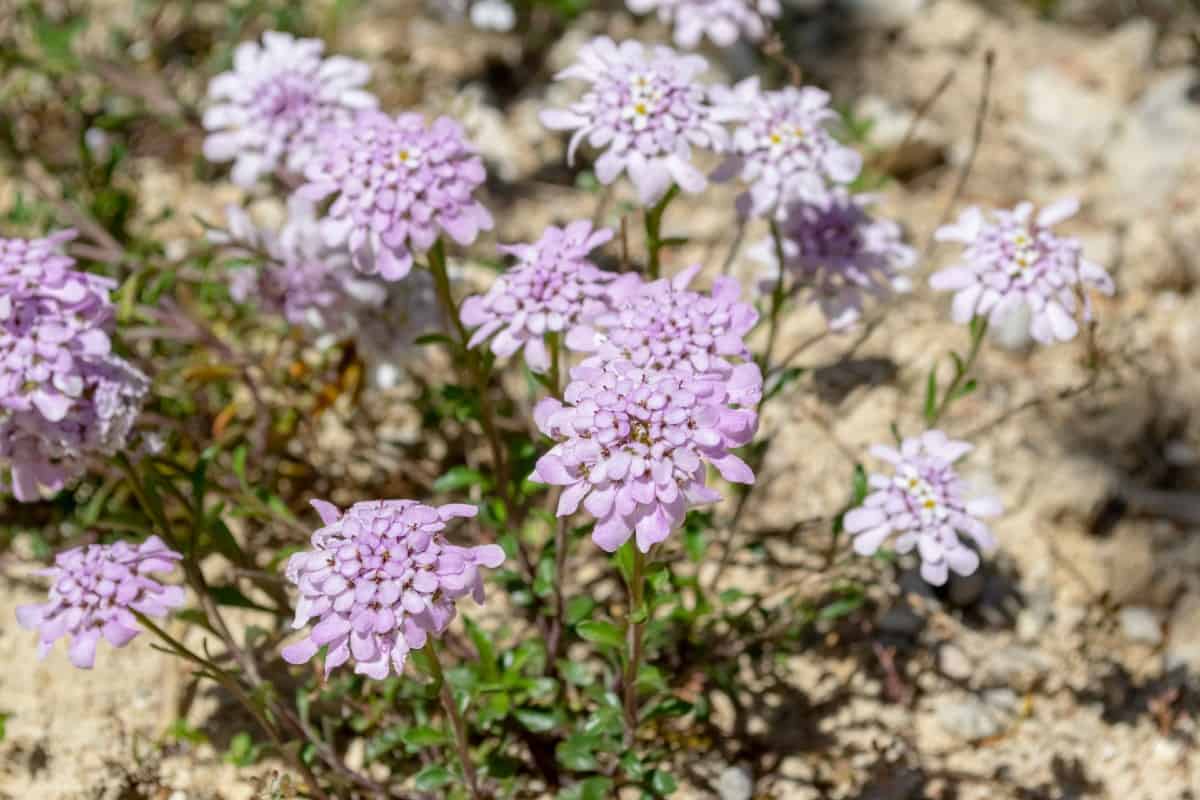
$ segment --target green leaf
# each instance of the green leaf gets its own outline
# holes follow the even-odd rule
[[[267,613],[276,614],[275,610],[257,603],[249,598],[235,586],[209,586],[209,593],[219,605],[249,609],[260,611]]]
[[[554,712],[538,709],[518,709],[514,711],[514,716],[529,730],[540,733],[552,730],[558,725],[558,716]]]
[[[556,756],[560,764],[566,769],[576,771],[587,771],[597,769],[598,765],[594,752],[601,743],[601,737],[595,734],[586,734],[576,733],[559,743],[556,749]]]
[[[978,386],[977,380],[972,378],[965,382],[954,394],[954,399],[957,400],[970,394],[976,390]]]
[[[485,488],[490,487],[491,481],[479,471],[465,466],[457,466],[452,468],[434,482],[433,487],[435,492],[448,492],[460,490],[467,487],[478,486]]]
[[[762,401],[764,404],[768,402],[778,395],[794,382],[804,375],[805,369],[801,367],[791,367],[782,370],[768,377],[768,386],[764,392]]]
[[[429,333],[417,337],[413,342],[416,346],[423,346],[435,344],[443,344],[453,348],[457,346],[457,343],[447,335],[440,333]]]
[[[621,756],[619,761],[622,772],[634,781],[639,781],[645,776],[645,766],[636,754],[628,750]]]
[[[586,621],[577,625],[576,630],[582,638],[599,646],[620,649],[624,646],[624,638],[621,630],[613,623],[601,621]]]
[[[495,648],[487,632],[480,627],[469,617],[464,615],[464,624],[478,654],[478,664],[484,681],[497,681],[500,675],[496,662]]]
[[[431,764],[420,771],[415,777],[416,788],[421,791],[433,791],[451,782],[453,778],[452,774],[446,767],[436,764]]]
[[[862,504],[867,495],[869,488],[868,478],[866,472],[861,464],[855,464],[853,477],[852,492],[853,497],[852,506],[856,507]]]
[[[557,662],[559,672],[566,681],[574,686],[584,687],[592,685],[595,681],[593,673],[585,663],[563,659]]]
[[[260,749],[254,742],[250,734],[246,732],[240,732],[231,739],[230,744],[225,756],[227,762],[240,767],[250,766],[257,760]]]
[[[653,792],[661,796],[668,796],[677,790],[677,784],[674,778],[668,773],[662,770],[655,769],[650,776],[650,786]]]
[[[935,364],[931,369],[928,378],[926,388],[924,404],[924,416],[927,422],[932,423],[935,419],[937,414],[938,396],[938,384]]]
[[[595,601],[590,597],[581,595],[577,595],[569,600],[566,605],[566,622],[570,625],[575,625],[589,617],[596,605]]]
[[[612,779],[604,777],[592,777],[559,792],[557,800],[609,800],[615,796],[613,792],[614,784]]]
[[[414,747],[423,748],[444,744],[450,742],[451,738],[445,731],[428,726],[420,726],[403,732],[401,739],[404,743]]]
[[[614,563],[625,581],[627,586],[632,579],[634,562],[636,556],[634,540],[632,538],[619,548],[613,557]]]
[[[863,595],[857,594],[837,600],[821,608],[817,615],[818,619],[825,620],[832,620],[847,616],[855,612],[863,606],[865,599]]]

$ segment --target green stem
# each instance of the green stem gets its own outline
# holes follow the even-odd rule
[[[761,367],[765,376],[770,368],[778,338],[780,326],[780,314],[787,297],[785,289],[785,279],[786,269],[782,235],[776,222],[771,220],[770,229],[779,270],[779,276],[772,292],[769,316],[768,339],[767,346],[762,359]]]
[[[479,788],[475,768],[470,756],[465,724],[454,700],[453,695],[444,675],[434,640],[431,636],[427,643],[425,649],[429,655],[429,661],[435,681],[438,685],[441,702],[452,723],[457,752],[463,771],[466,783],[473,800],[480,800],[484,797]]]
[[[679,192],[678,186],[673,184],[658,204],[646,212],[645,221],[648,255],[647,276],[652,280],[658,279],[661,273],[660,258],[660,252],[663,246],[661,231],[662,221],[666,208]]]
[[[552,397],[558,397],[561,393],[561,334],[557,332],[547,332],[546,337],[546,345],[549,351],[550,359],[550,368],[548,378],[549,389]]]
[[[974,317],[971,327],[971,338],[970,349],[961,369],[956,371],[955,378],[947,388],[933,415],[927,420],[929,428],[934,428],[951,406],[958,398],[958,392],[969,375],[977,361],[988,329],[989,321],[987,317]]]
[[[646,619],[642,616],[644,612],[644,574],[645,556],[631,541],[634,555],[632,573],[628,585],[629,605],[627,627],[627,641],[628,651],[623,682],[625,731],[624,744],[627,749],[633,747],[636,740],[639,713],[637,691],[637,680],[642,654],[643,637]]]
[[[475,384],[480,404],[480,421],[489,444],[497,479],[497,485],[501,487],[502,498],[506,507],[510,507],[509,484],[507,477],[507,467],[503,445],[496,422],[496,416],[489,389],[489,378],[484,365],[477,353],[467,347],[470,336],[461,320],[458,306],[453,297],[447,270],[444,243],[439,238],[428,253],[430,271],[434,277],[436,293],[453,333],[456,334],[466,368]]]

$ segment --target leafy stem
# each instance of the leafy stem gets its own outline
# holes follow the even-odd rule
[[[661,276],[660,252],[667,243],[661,236],[662,220],[666,209],[669,204],[679,193],[679,187],[673,184],[660,201],[653,207],[645,212],[645,222],[647,246],[649,256],[647,270],[648,277],[654,281]]]
[[[635,743],[639,715],[637,691],[637,681],[642,654],[643,638],[647,614],[644,604],[644,577],[645,555],[631,542],[633,556],[630,574],[626,575],[629,603],[626,637],[627,641],[627,655],[623,685],[623,703],[625,727],[624,743],[626,748],[631,748]]]
[[[955,370],[954,377],[938,400],[937,369],[936,365],[931,369],[927,385],[924,413],[927,427],[934,429],[954,402],[975,390],[977,384],[974,378],[968,378],[978,359],[988,328],[988,318],[975,316],[970,323],[971,340],[967,357],[963,359],[957,353],[951,352]]]
[[[444,675],[434,638],[430,637],[424,649],[429,657],[427,661],[438,688],[441,702],[452,723],[458,757],[463,770],[465,781],[472,797],[476,800],[483,800],[484,796],[479,787],[476,771],[470,753],[465,724],[454,699],[452,691]]]

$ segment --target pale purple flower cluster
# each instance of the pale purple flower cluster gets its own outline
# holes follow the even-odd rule
[[[910,291],[911,283],[901,272],[910,269],[916,262],[916,251],[903,243],[901,229],[894,221],[873,218],[866,210],[872,198],[862,195],[851,195],[840,189],[835,189],[816,199],[791,203],[779,227],[786,275],[791,275],[797,287],[810,287],[831,329],[837,331],[852,327],[861,317],[868,297],[882,298],[892,293]],[[769,267],[763,290],[772,290],[780,279],[780,265],[774,237],[769,237],[752,247],[749,255]]]
[[[393,118],[377,110],[360,112],[350,127],[325,128],[316,156],[310,160],[304,173],[308,183],[298,190],[298,195],[314,203],[336,195],[321,226],[328,245],[347,245],[355,268],[391,281],[402,279],[411,271],[415,255],[426,252],[444,232],[460,245],[472,244],[480,232],[493,228],[491,213],[473,196],[487,179],[483,161],[466,139],[462,127],[450,118],[440,117],[430,126],[420,113],[404,113]]]
[[[84,471],[86,457],[95,454],[110,455],[123,447],[149,385],[145,376],[112,352],[110,333],[114,320],[110,292],[116,284],[109,279],[75,270],[73,260],[61,253],[61,245],[75,236],[73,231],[63,231],[41,240],[0,239],[0,467],[7,471],[0,484],[7,482],[18,500],[32,503],[45,493],[58,491]]]
[[[844,518],[844,529],[854,536],[854,548],[860,555],[873,555],[889,537],[895,537],[894,548],[902,554],[916,549],[921,559],[921,575],[930,584],[943,585],[950,571],[963,576],[972,574],[980,564],[978,553],[962,542],[959,535],[969,537],[981,550],[990,551],[996,546],[990,530],[980,519],[999,515],[1002,511],[1001,502],[994,496],[966,499],[965,488],[953,465],[973,448],[970,444],[949,439],[942,431],[932,430],[903,442],[899,449],[878,445],[871,448],[872,454],[895,467],[891,475],[872,474],[868,483],[872,490],[861,506],[849,511]]]
[[[746,121],[734,130],[730,157],[716,173],[719,178],[738,176],[750,188],[738,201],[740,212],[746,216],[782,216],[792,202],[817,199],[825,195],[831,186],[851,183],[858,177],[863,165],[861,154],[837,141],[827,127],[838,116],[829,106],[829,94],[814,87],[787,87],[774,91],[763,91],[756,76],[720,93],[718,102],[727,107],[740,109]]]
[[[568,345],[574,350],[594,353],[584,363],[590,366],[627,363],[654,376],[663,374],[723,381],[733,372],[735,362],[749,360],[750,354],[744,339],[757,323],[758,314],[752,305],[740,301],[741,286],[736,279],[724,276],[716,278],[710,293],[701,293],[687,288],[701,267],[696,264],[671,278],[646,283],[631,275],[617,281],[612,290],[613,310],[598,317],[592,325],[576,329],[568,338]]]
[[[346,126],[357,110],[376,107],[377,99],[363,88],[371,75],[367,64],[340,56],[323,58],[324,43],[316,39],[299,39],[282,32],[265,32],[261,42],[244,42],[235,49],[233,70],[214,77],[208,89],[209,104],[202,121],[209,134],[204,143],[204,156],[214,162],[234,161],[231,179],[241,186],[250,186],[262,176],[277,171],[299,176],[313,155],[324,126]]]
[[[233,206],[226,209],[228,230],[210,232],[209,239],[224,246],[233,254],[263,261],[262,265],[237,268],[230,273],[230,293],[237,302],[254,302],[264,311],[281,315],[291,324],[339,336],[352,334],[356,329],[360,315],[385,303],[387,286],[354,270],[346,249],[329,247],[325,244],[315,211],[309,203],[293,198],[288,207],[287,219],[278,231],[256,226],[243,209]]]
[[[564,228],[548,227],[536,243],[501,247],[501,251],[517,257],[518,262],[494,282],[486,294],[469,297],[461,307],[461,319],[467,327],[476,329],[467,346],[476,347],[491,338],[491,351],[504,359],[523,347],[526,362],[533,372],[544,373],[550,368],[550,355],[546,346],[545,335],[566,333],[569,338],[601,314],[611,309],[610,288],[617,275],[600,269],[588,260],[588,253],[613,238],[612,230],[595,228],[586,220],[573,223]]]
[[[1049,228],[1077,213],[1078,201],[1064,200],[1043,208],[1035,217],[1032,203],[1022,203],[1012,211],[994,211],[988,214],[975,207],[965,211],[956,223],[942,227],[936,233],[937,240],[959,242],[966,245],[962,263],[934,274],[929,281],[934,289],[955,291],[951,312],[955,321],[963,324],[978,316],[998,324],[1010,314],[1029,311],[1032,321],[1030,333],[1040,343],[1071,340],[1077,333],[1080,308],[1084,320],[1091,320],[1091,306],[1087,291],[1089,287],[1109,296],[1115,291],[1112,279],[1103,268],[1085,258],[1078,240],[1058,237]]]
[[[408,500],[358,502],[344,513],[322,500],[313,503],[325,525],[311,536],[313,549],[293,555],[286,566],[286,577],[298,586],[300,593],[293,628],[303,628],[314,618],[318,620],[304,638],[282,650],[283,659],[295,665],[307,662],[326,645],[325,675],[353,658],[356,672],[377,679],[402,673],[408,652],[424,647],[428,636],[440,636],[456,614],[455,601],[470,593],[480,604],[484,598],[480,567],[497,568],[506,556],[499,546],[460,547],[446,542],[443,532],[449,519],[475,516],[477,509],[470,505],[451,504],[435,508]]]
[[[703,380],[681,373],[654,374],[627,364],[620,366],[579,366],[573,370],[562,401],[545,397],[535,409],[535,420],[540,430],[557,443],[538,461],[532,478],[543,483],[564,487],[557,510],[558,516],[569,516],[582,505],[596,519],[592,539],[602,550],[615,551],[636,532],[637,547],[644,553],[682,524],[688,508],[720,500],[720,494],[706,486],[706,466],[714,466],[726,480],[749,485],[755,478],[749,466],[730,451],[751,441],[758,420],[754,408],[739,407],[734,398],[754,397],[761,392],[761,374],[755,364],[742,364],[732,369],[727,382]]]
[[[777,19],[782,11],[780,0],[627,0],[627,6],[634,13],[643,14],[655,11],[662,22],[674,25],[674,41],[680,48],[695,49],[705,35],[717,46],[730,47],[740,38],[757,42],[765,37],[770,19]]]
[[[16,607],[16,616],[22,627],[39,631],[39,658],[44,658],[57,640],[65,636],[70,638],[68,653],[71,663],[79,668],[90,669],[94,663],[96,646],[102,637],[114,647],[122,647],[140,633],[139,622],[132,612],[158,618],[183,605],[185,592],[181,586],[163,586],[148,574],[173,571],[181,555],[167,548],[158,537],[153,536],[136,547],[121,540],[111,545],[94,544],[70,549],[56,555],[55,566],[40,572],[52,579],[48,603]]]
[[[623,172],[627,172],[643,205],[652,206],[662,198],[673,183],[686,192],[698,193],[707,187],[707,177],[692,161],[692,147],[722,152],[729,143],[724,123],[737,118],[737,109],[712,103],[712,90],[695,79],[707,69],[707,61],[696,55],[682,55],[663,45],[648,49],[636,41],[614,42],[606,37],[598,37],[580,49],[577,63],[560,72],[555,79],[579,79],[591,85],[583,97],[566,109],[549,109],[541,112],[542,123],[552,130],[573,131],[568,150],[568,162],[572,164],[578,147],[585,139],[591,147],[605,149],[595,164],[596,177],[603,184],[612,184]]]

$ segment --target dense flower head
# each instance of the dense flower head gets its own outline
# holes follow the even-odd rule
[[[19,501],[29,502],[41,499],[43,492],[56,492],[83,472],[86,455],[111,454],[123,446],[149,384],[144,375],[113,353],[110,333],[114,320],[110,293],[116,282],[74,269],[74,261],[61,253],[61,245],[75,235],[69,230],[38,240],[0,239],[0,470],[0,485],[8,485]]]
[[[261,176],[279,170],[299,176],[312,156],[323,127],[348,124],[357,109],[374,108],[378,100],[363,88],[370,76],[369,66],[361,62],[340,56],[323,58],[324,43],[317,39],[298,39],[287,33],[265,32],[261,44],[247,41],[235,48],[233,70],[214,77],[208,89],[209,104],[202,121],[209,134],[204,143],[204,155],[213,162],[235,161],[231,177],[239,185],[250,186]]]
[[[1059,237],[1049,229],[1078,211],[1078,202],[1070,198],[1043,208],[1035,217],[1032,203],[1021,203],[1013,211],[994,211],[988,214],[975,207],[965,211],[956,222],[938,229],[937,240],[959,242],[966,246],[962,263],[936,273],[929,280],[934,289],[955,291],[951,313],[956,322],[965,323],[978,316],[998,324],[1011,314],[1027,311],[1031,318],[1030,334],[1040,343],[1071,340],[1077,335],[1080,307],[1084,320],[1091,320],[1091,306],[1087,291],[1090,287],[1110,296],[1114,292],[1113,280],[1102,267],[1084,258],[1079,240]]]
[[[556,444],[538,460],[532,478],[542,483],[564,487],[557,509],[558,516],[569,516],[582,505],[596,520],[592,540],[603,549],[612,553],[635,533],[638,548],[644,553],[682,524],[688,508],[718,501],[721,495],[706,485],[706,466],[714,466],[727,481],[748,484],[755,480],[751,468],[730,450],[748,443],[757,428],[757,414],[753,402],[741,405],[738,399],[754,399],[761,393],[762,375],[753,363],[736,366],[725,383],[699,379],[687,374],[652,374],[629,365],[581,366],[574,368],[562,401],[545,397],[534,410],[536,425]]]
[[[853,548],[861,555],[873,555],[889,537],[895,537],[894,546],[898,553],[908,553],[915,548],[920,556],[922,577],[931,584],[943,585],[950,571],[963,576],[973,573],[979,566],[979,555],[960,539],[965,535],[984,551],[994,550],[995,542],[990,530],[980,519],[1002,514],[1002,504],[993,496],[967,499],[964,485],[953,465],[973,448],[970,444],[949,439],[942,431],[930,430],[917,437],[904,440],[899,449],[878,445],[871,448],[872,455],[894,466],[892,475],[872,474],[869,480],[871,491],[860,506],[848,512],[844,519],[844,529],[854,536]]]
[[[486,294],[467,298],[462,305],[461,319],[467,327],[476,329],[467,346],[475,347],[491,338],[491,351],[500,357],[507,357],[523,347],[526,362],[534,372],[545,373],[550,367],[550,356],[545,343],[545,334],[571,333],[610,309],[609,291],[616,274],[601,270],[588,260],[588,252],[612,239],[612,231],[604,229],[595,230],[589,221],[579,221],[562,228],[550,226],[536,243],[500,247],[501,251],[515,256],[519,261],[495,281]]]
[[[652,375],[671,374],[721,381],[729,377],[737,362],[748,360],[750,355],[745,338],[758,321],[758,314],[752,305],[740,301],[741,286],[736,279],[724,276],[716,278],[710,293],[698,292],[687,288],[700,269],[700,265],[695,265],[671,277],[645,283],[633,275],[624,276],[612,289],[613,310],[597,317],[592,326],[577,328],[568,338],[568,345],[574,350],[594,353],[585,363],[592,366],[625,362]]]
[[[44,658],[57,640],[65,636],[70,638],[68,653],[71,663],[80,668],[90,669],[94,663],[96,646],[102,637],[114,647],[122,647],[140,633],[140,624],[132,611],[158,618],[183,605],[185,592],[181,586],[164,586],[148,575],[173,571],[181,555],[167,548],[158,537],[153,536],[136,546],[120,540],[112,545],[94,544],[74,548],[57,554],[54,566],[41,572],[52,579],[48,603],[20,606],[15,611],[21,626],[39,631],[39,657]]]
[[[336,194],[322,223],[322,231],[329,246],[347,245],[355,268],[394,281],[407,276],[416,256],[427,251],[444,232],[460,245],[472,244],[481,231],[492,229],[494,219],[474,195],[487,179],[483,161],[466,139],[462,127],[450,118],[440,117],[430,126],[420,113],[404,113],[393,118],[377,110],[360,112],[350,127],[326,127],[317,151],[304,172],[308,183],[299,190],[300,196],[314,203]]]
[[[749,190],[738,201],[739,211],[746,216],[782,216],[791,202],[818,199],[832,186],[849,184],[857,178],[862,168],[862,157],[858,152],[838,142],[827,127],[838,116],[830,107],[828,93],[814,87],[788,87],[773,91],[761,90],[758,78],[752,76],[730,89],[719,90],[717,101],[726,107],[740,109],[746,121],[734,130],[730,157],[716,173],[720,179],[738,174]]]
[[[573,163],[576,150],[585,139],[594,148],[605,149],[595,164],[596,177],[603,184],[610,184],[627,171],[644,206],[657,204],[673,183],[690,194],[702,191],[708,183],[704,174],[692,162],[692,147],[722,152],[726,147],[729,135],[722,124],[737,116],[736,109],[711,103],[712,90],[695,79],[707,69],[707,62],[699,56],[682,54],[661,45],[649,49],[634,40],[617,43],[606,37],[598,37],[580,49],[578,62],[557,74],[556,79],[579,79],[591,85],[584,95],[567,109],[547,109],[540,114],[543,124],[554,130],[574,131],[568,149],[568,161]]]
[[[866,299],[910,290],[910,280],[901,273],[915,265],[916,251],[903,243],[901,229],[894,221],[872,217],[867,208],[872,198],[836,189],[814,200],[792,202],[779,226],[785,273],[793,276],[796,286],[810,287],[832,330],[843,330],[855,324],[862,316]],[[774,287],[780,278],[779,258],[774,237],[768,237],[753,247],[749,255],[768,266],[764,287]]]
[[[768,20],[778,18],[782,11],[780,0],[627,0],[627,6],[634,13],[643,14],[655,11],[660,20],[674,26],[673,40],[680,48],[695,49],[705,35],[715,44],[722,47],[732,46],[740,37],[752,41],[761,41],[767,33]]]
[[[362,275],[352,267],[347,249],[326,246],[315,210],[310,203],[294,198],[289,202],[287,218],[278,231],[255,225],[244,210],[235,206],[227,207],[227,230],[210,232],[209,239],[224,246],[233,254],[263,259],[259,266],[239,267],[230,273],[230,293],[237,302],[254,302],[264,311],[281,315],[291,324],[334,335],[349,335],[356,329],[359,318],[366,310],[382,306],[387,293],[386,284]]]
[[[325,675],[353,658],[356,673],[382,680],[393,670],[401,675],[409,651],[424,648],[428,636],[440,636],[456,614],[455,601],[469,593],[481,604],[484,598],[480,567],[498,567],[506,556],[498,545],[463,547],[448,543],[443,534],[447,522],[456,517],[475,517],[475,506],[452,504],[435,508],[409,500],[383,500],[356,503],[343,514],[326,501],[313,502],[325,525],[311,536],[312,550],[293,554],[286,567],[287,578],[298,586],[299,594],[293,628],[304,628],[312,618],[318,620],[305,637],[281,651],[286,662],[304,664],[326,645]]]

